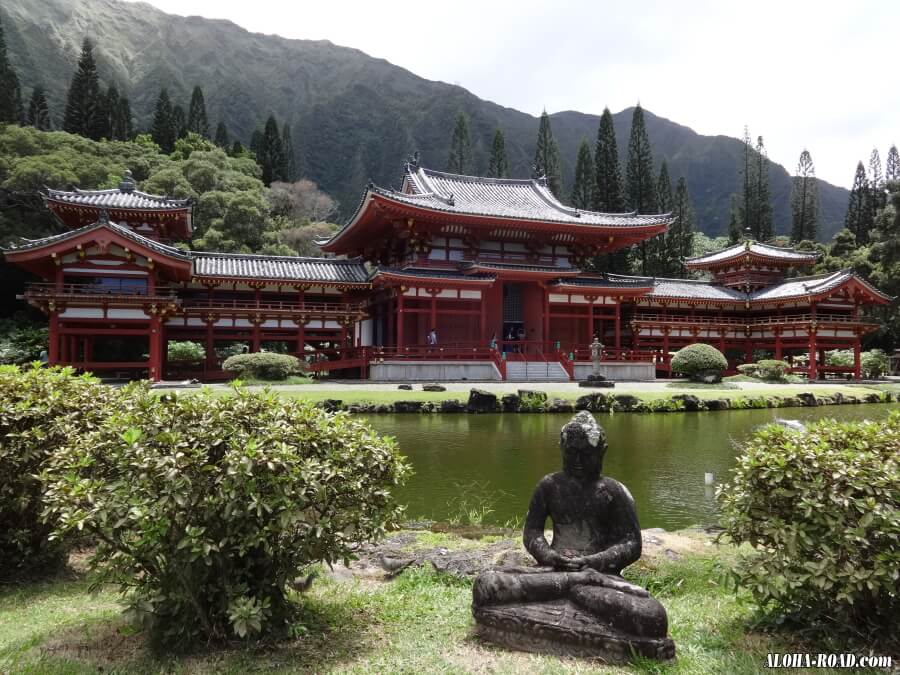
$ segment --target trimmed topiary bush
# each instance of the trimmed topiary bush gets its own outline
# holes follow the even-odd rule
[[[890,359],[884,351],[879,349],[875,349],[861,353],[861,368],[865,377],[875,379],[882,378],[889,372],[890,366]]]
[[[688,376],[693,381],[710,382],[720,381],[722,375],[729,365],[725,357],[717,348],[701,343],[696,343],[687,346],[676,352],[671,361],[672,371]]]
[[[65,546],[58,540],[51,542],[48,538],[54,526],[40,520],[43,509],[43,488],[37,476],[52,453],[69,440],[99,425],[115,407],[122,391],[105,386],[91,376],[75,376],[71,369],[32,367],[0,366],[0,577],[5,578],[51,569],[64,562]]]
[[[771,424],[754,434],[741,455],[731,483],[720,487],[721,522],[728,536],[738,544],[748,542],[756,551],[742,558],[736,569],[737,578],[765,605],[804,621],[824,620],[858,627],[886,629],[900,618],[900,462],[900,413],[896,412],[883,422],[840,423],[825,419],[800,432]]]
[[[760,370],[759,365],[755,363],[748,364],[742,364],[737,366],[738,372],[746,376],[751,377],[758,378]]]
[[[758,368],[758,377],[763,380],[772,381],[780,381],[784,380],[790,366],[787,362],[781,360],[765,359],[760,361],[756,364]]]
[[[344,414],[331,415],[302,402],[281,399],[270,392],[252,393],[238,389],[232,396],[214,397],[207,391],[196,395],[158,397],[143,388],[100,428],[78,437],[55,454],[46,471],[48,514],[57,519],[60,536],[81,530],[95,537],[98,546],[88,562],[96,582],[117,584],[125,593],[129,609],[165,644],[279,632],[287,628],[295,609],[288,596],[288,586],[307,565],[350,559],[359,543],[377,540],[402,514],[392,495],[409,471],[393,440],[378,436],[369,426]]]
[[[259,353],[241,354],[227,358],[223,364],[223,369],[239,376],[265,380],[283,380],[292,375],[303,372],[303,366],[298,358],[290,355],[267,352],[257,352]]]

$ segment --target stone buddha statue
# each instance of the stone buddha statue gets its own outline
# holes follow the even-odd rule
[[[604,432],[589,412],[580,412],[562,428],[560,439],[563,470],[546,476],[538,483],[531,500],[523,531],[524,546],[539,565],[483,572],[476,578],[473,590],[473,611],[481,637],[513,648],[538,652],[599,657],[610,662],[625,662],[635,653],[655,659],[674,658],[674,643],[668,638],[666,609],[645,590],[622,579],[618,573],[641,556],[641,535],[633,500],[627,488],[616,480],[601,475],[602,461],[607,448]],[[553,525],[552,543],[548,543],[543,530],[549,515]]]

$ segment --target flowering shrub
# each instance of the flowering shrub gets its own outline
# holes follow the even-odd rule
[[[807,620],[824,619],[856,626],[888,627],[900,614],[900,415],[896,411],[884,422],[841,423],[825,419],[800,432],[773,425],[763,428],[751,438],[740,457],[731,483],[720,487],[721,522],[728,536],[737,543],[749,542],[756,551],[742,558],[736,570],[739,580],[750,589],[760,603]]]
[[[379,437],[370,427],[343,414],[331,415],[302,402],[280,399],[270,392],[252,393],[238,389],[232,396],[213,397],[208,391],[197,395],[157,397],[145,389],[126,400],[107,422],[58,451],[46,470],[48,514],[57,520],[59,536],[78,531],[90,533],[99,544],[88,562],[97,582],[115,583],[126,592],[129,609],[147,624],[154,636],[168,643],[253,635],[284,629],[293,614],[285,586],[309,564],[349,559],[359,543],[378,539],[401,513],[392,493],[409,471],[391,439]]]

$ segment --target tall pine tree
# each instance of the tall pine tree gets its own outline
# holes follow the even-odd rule
[[[209,127],[203,93],[200,86],[195,86],[192,93],[188,111],[186,124],[188,132],[192,132],[197,134],[204,138],[209,138]]]
[[[488,176],[496,178],[506,178],[509,174],[509,163],[505,146],[505,138],[501,129],[497,128],[494,133],[488,167]]]
[[[625,189],[628,208],[641,214],[657,213],[655,180],[651,148],[645,125],[642,107],[638,104],[634,110],[628,147]],[[640,244],[640,259],[641,273],[645,275],[649,273],[650,259],[649,260],[650,245],[645,241]]]
[[[872,220],[869,210],[869,201],[868,196],[869,184],[864,165],[860,160],[857,166],[853,184],[850,192],[848,208],[845,218],[845,227],[853,234],[857,246],[862,246],[868,243]]]
[[[154,116],[151,131],[151,136],[154,142],[159,145],[162,151],[167,154],[171,153],[174,149],[174,145],[177,138],[177,132],[173,115],[173,111],[167,90],[162,88],[156,102]]]
[[[756,161],[748,127],[746,125],[744,129],[740,171],[742,178],[742,193],[740,203],[736,213],[736,222],[734,228],[729,227],[729,236],[733,243],[740,240],[743,232],[747,230],[755,234],[757,229],[758,217],[757,200],[756,195],[757,179],[756,175],[758,166]]]
[[[183,107],[177,104],[172,106],[172,124],[175,131],[176,139],[184,138],[187,134],[187,123],[186,114]]]
[[[796,243],[807,240],[814,241],[817,235],[819,203],[817,184],[814,165],[808,150],[804,149],[800,156],[796,173],[792,180],[792,188],[790,200],[792,215],[791,242]]]
[[[691,197],[687,185],[686,180],[683,176],[678,179],[671,209],[672,214],[675,219],[666,238],[668,252],[667,261],[668,267],[667,274],[681,277],[685,277],[684,259],[690,257],[693,253],[694,225],[694,212]]]
[[[21,123],[23,116],[20,85],[18,78],[8,59],[7,51],[2,24],[0,22],[0,123]]]
[[[595,163],[595,192],[593,200],[593,210],[608,213],[618,213],[624,211],[624,204],[622,182],[613,118],[610,109],[605,107],[600,121],[594,155]]]
[[[267,187],[274,181],[283,180],[284,159],[282,141],[274,115],[270,115],[267,121],[259,143],[259,147],[256,157],[262,171],[262,180]]]
[[[757,141],[756,152],[757,169],[755,175],[757,183],[755,192],[757,221],[753,234],[758,241],[766,241],[774,238],[773,213],[771,202],[769,183],[769,171],[770,163],[764,146],[763,137],[759,136]]]
[[[289,124],[285,123],[282,129],[282,155],[283,159],[281,173],[281,180],[291,182],[297,179],[297,175],[295,153]]]
[[[42,86],[37,86],[33,91],[29,102],[26,119],[28,124],[39,130],[47,131],[51,129],[51,125],[47,100]]]
[[[657,183],[657,193],[656,204],[657,210],[661,213],[667,213],[671,211],[673,202],[673,195],[672,188],[666,161],[664,159],[661,164],[661,168]]]
[[[882,170],[882,166],[879,153],[877,148],[872,150],[870,157],[868,174],[869,182],[869,209],[873,218],[886,204],[886,195],[884,191],[885,178]]]
[[[549,116],[544,109],[540,118],[533,169],[535,178],[545,178],[550,191],[558,199],[562,196],[561,164],[558,145],[553,137]]]
[[[132,118],[129,99],[126,97],[119,96],[118,92],[115,87],[110,86],[107,95],[107,106],[109,113],[110,123],[110,138],[114,140],[130,140],[133,135]]]
[[[85,37],[76,71],[72,79],[68,93],[63,122],[63,130],[72,133],[99,140],[104,125],[102,106],[98,105],[101,97],[99,79],[93,53],[93,47],[91,41]]]
[[[573,207],[583,210],[590,210],[595,190],[595,168],[590,146],[587,140],[583,139],[580,145],[575,165],[574,184],[571,197],[571,203]]]
[[[451,173],[467,175],[472,173],[473,158],[468,119],[465,113],[460,112],[457,117],[451,139],[450,147],[447,164],[447,171]]]
[[[741,222],[742,214],[742,208],[739,204],[737,195],[731,194],[730,214],[728,226],[728,238],[730,244],[736,244],[741,240],[742,232]]]
[[[663,234],[655,237],[647,243],[649,260],[648,265],[648,273],[655,276],[662,275],[668,276],[677,271],[677,255],[671,245],[672,239],[669,234]],[[661,213],[667,213],[671,211],[673,202],[673,192],[666,162],[663,159],[656,185],[656,208]]]
[[[229,138],[226,125],[223,121],[220,121],[217,126],[214,139],[214,143],[218,146],[224,149],[228,149],[229,143]]]
[[[892,145],[887,155],[885,173],[885,182],[890,183],[900,181],[900,156],[896,145]]]

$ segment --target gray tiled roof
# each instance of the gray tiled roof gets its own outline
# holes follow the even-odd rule
[[[589,276],[580,276],[572,278],[559,279],[555,285],[568,285],[592,288],[646,288],[654,286],[652,278],[638,277],[634,277],[622,275],[605,275],[601,277]]]
[[[777,285],[757,290],[750,297],[755,300],[762,300],[779,299],[787,297],[804,296],[811,294],[819,294],[835,288],[857,275],[849,270],[842,270],[833,273],[792,279]]]
[[[578,210],[561,204],[552,194],[542,180],[501,179],[459,175],[431,170],[407,164],[404,182],[412,193],[374,188],[376,192],[392,199],[414,205],[444,212],[563,223],[591,226],[596,225],[611,227],[638,227],[671,223],[670,214],[638,215],[634,213],[610,214]]]
[[[475,260],[477,261],[465,261],[460,265],[461,269],[490,269],[516,271],[529,271],[547,273],[576,274],[580,271],[576,268],[566,268],[553,266],[522,263],[507,263]]]
[[[367,283],[368,273],[363,263],[358,260],[319,258],[290,257],[205,252],[195,251],[191,254],[194,261],[194,275],[198,277],[232,277],[292,281],[307,281],[329,283]]]
[[[108,229],[140,245],[164,255],[186,260],[190,260],[190,254],[177,248],[163,244],[143,236],[128,227],[122,226],[113,222],[103,221],[98,222],[60,234],[34,240],[28,240],[23,244],[17,245],[6,250],[10,252],[31,249],[40,248],[53,243],[74,239],[84,233],[103,228]]]
[[[412,267],[402,268],[379,267],[374,276],[381,272],[395,275],[422,278],[455,279],[464,281],[481,280],[495,280],[495,275],[481,273],[467,274],[454,270],[427,268],[416,268]]]
[[[818,257],[818,253],[798,251],[792,248],[778,247],[754,241],[745,241],[713,253],[686,259],[685,263],[690,266],[704,265],[722,262],[739,257],[749,252],[757,255],[790,262],[805,263],[814,262]]]
[[[187,199],[176,199],[164,196],[152,195],[136,190],[115,188],[103,190],[84,190],[64,191],[51,189],[47,190],[47,199],[90,207],[112,209],[156,210],[179,210],[189,207],[191,201]]]
[[[653,289],[646,297],[654,299],[665,298],[681,298],[702,299],[716,301],[739,301],[747,299],[747,295],[739,291],[714,284],[710,282],[673,279],[658,278],[653,280]]]

